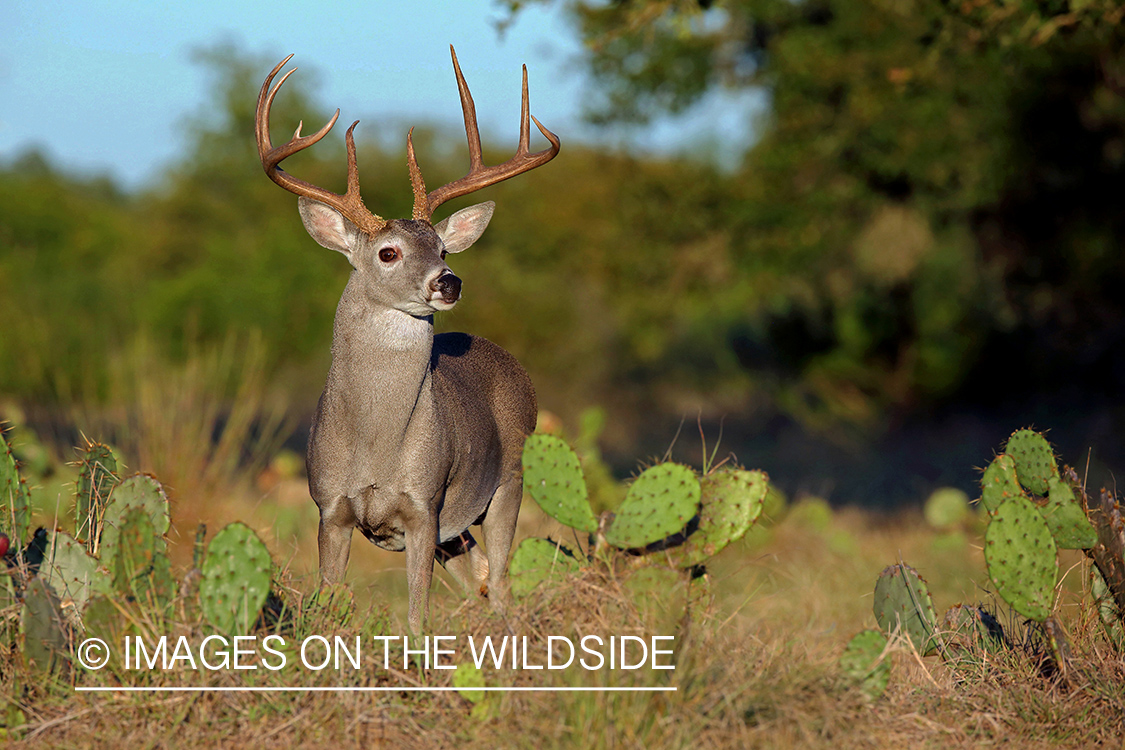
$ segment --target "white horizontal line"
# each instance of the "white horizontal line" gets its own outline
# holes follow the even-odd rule
[[[464,692],[478,691],[489,692],[661,692],[678,691],[677,687],[482,687],[426,687],[406,686],[390,687],[386,686],[376,687],[332,687],[314,686],[304,687],[276,686],[254,687],[211,687],[179,686],[127,687],[75,686],[75,692],[449,692],[453,691]]]

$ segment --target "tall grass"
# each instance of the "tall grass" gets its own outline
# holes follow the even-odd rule
[[[266,373],[266,350],[257,334],[229,335],[220,346],[192,346],[182,362],[171,362],[149,338],[141,335],[127,351],[111,361],[108,387],[104,399],[88,399],[75,410],[74,421],[92,437],[112,442],[131,469],[155,473],[183,501],[206,504],[228,489],[244,484],[261,470],[291,433],[293,425],[282,390],[272,386]]]

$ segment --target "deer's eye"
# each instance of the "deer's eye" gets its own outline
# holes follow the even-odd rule
[[[390,263],[398,259],[400,256],[399,250],[396,248],[387,246],[380,250],[378,254],[379,259],[384,263]]]
[[[448,253],[446,250],[442,250],[441,253],[441,258],[443,261],[447,257]]]

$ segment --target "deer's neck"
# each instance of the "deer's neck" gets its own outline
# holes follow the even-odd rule
[[[332,361],[325,393],[338,424],[349,423],[351,433],[360,438],[360,444],[375,451],[391,450],[391,455],[395,455],[412,419],[429,406],[430,388],[430,363],[433,341],[433,318],[418,318],[373,302],[364,294],[360,284],[349,282],[338,306],[334,327]]]

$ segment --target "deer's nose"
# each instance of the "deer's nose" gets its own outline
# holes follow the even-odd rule
[[[433,291],[438,292],[446,303],[452,303],[459,300],[461,289],[462,280],[451,272],[446,272],[437,278],[432,284]]]

